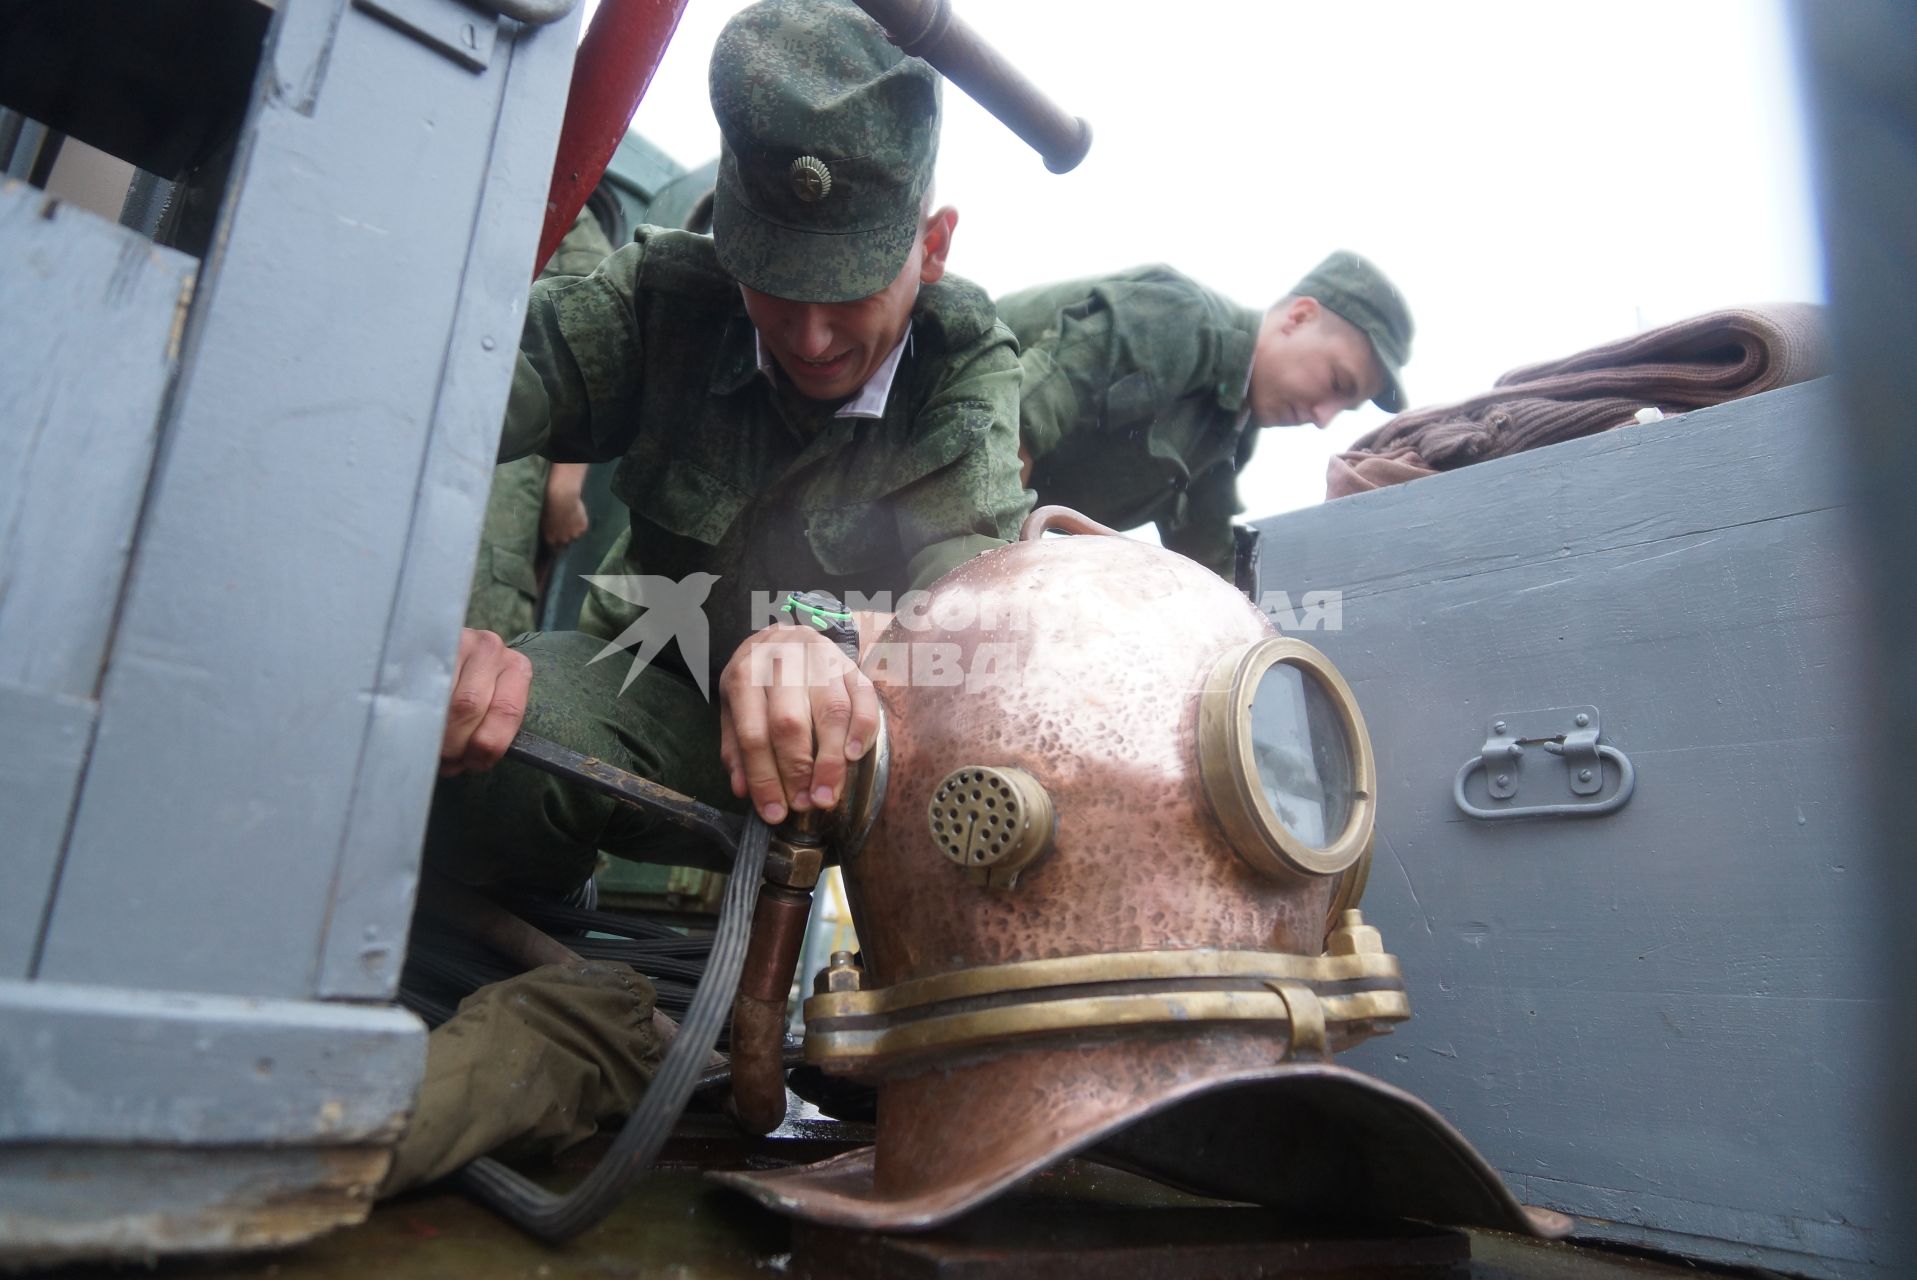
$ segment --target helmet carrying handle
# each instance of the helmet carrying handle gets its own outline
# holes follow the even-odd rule
[[[1118,531],[1099,523],[1071,508],[1061,505],[1040,506],[1030,513],[1021,525],[1018,541],[1024,542],[1037,540],[1049,531],[1055,530],[1066,533],[1118,537],[1125,536]]]

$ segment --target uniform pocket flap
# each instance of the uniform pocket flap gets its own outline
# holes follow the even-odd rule
[[[714,546],[722,541],[748,503],[747,495],[725,480],[683,458],[663,458],[656,452],[633,450],[621,459],[613,477],[612,491],[636,514],[671,533]]]

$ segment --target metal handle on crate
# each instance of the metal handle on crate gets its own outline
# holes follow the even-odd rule
[[[1540,817],[1594,817],[1616,812],[1630,800],[1635,784],[1635,771],[1627,756],[1621,751],[1607,744],[1597,744],[1594,749],[1598,757],[1612,761],[1619,774],[1618,790],[1608,799],[1594,804],[1562,803],[1517,806],[1498,809],[1488,809],[1474,805],[1466,796],[1465,783],[1472,773],[1488,767],[1483,753],[1466,762],[1457,775],[1454,784],[1453,799],[1458,808],[1468,816],[1480,820]],[[1555,745],[1547,743],[1544,748],[1548,751]]]

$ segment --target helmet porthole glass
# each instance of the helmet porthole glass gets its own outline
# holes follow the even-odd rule
[[[1346,828],[1353,805],[1354,762],[1348,737],[1334,703],[1318,680],[1296,665],[1280,662],[1268,667],[1260,679],[1250,707],[1250,737],[1254,763],[1265,799],[1287,831],[1308,847],[1321,850],[1331,845]]]

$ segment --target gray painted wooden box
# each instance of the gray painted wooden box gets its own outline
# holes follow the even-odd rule
[[[425,1026],[394,1006],[457,640],[580,18],[534,28],[449,0],[276,0],[241,123],[211,251],[198,261],[17,183],[0,191],[0,622],[0,1112],[0,1270],[64,1259],[246,1249],[291,1243],[364,1215],[424,1073]]]
[[[1852,744],[1867,683],[1855,650],[1859,606],[1838,474],[1830,453],[1836,407],[1829,385],[1816,382],[1645,427],[1632,427],[1263,521],[1262,589],[1277,607],[1315,590],[1341,593],[1325,627],[1302,635],[1328,653],[1355,687],[1379,756],[1379,831],[1364,911],[1406,968],[1415,1017],[1348,1060],[1429,1100],[1479,1146],[1522,1199],[1579,1215],[1583,1235],[1818,1276],[1879,1274],[1888,1209],[1872,1180],[1871,1035],[1888,1001],[1866,949],[1865,798]],[[1635,793],[1611,815],[1495,820],[1469,818],[1453,799],[1456,779],[1504,720],[1521,734],[1517,713],[1595,707],[1603,737],[1635,766]],[[1607,763],[1598,797],[1573,796],[1566,762],[1533,746],[1522,752],[1513,801],[1492,800],[1482,769],[1472,774],[1465,799],[1478,808],[1601,801],[1617,790],[1617,766]]]

